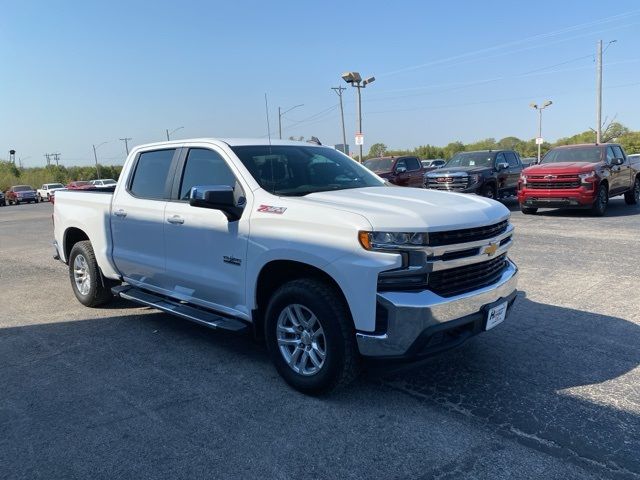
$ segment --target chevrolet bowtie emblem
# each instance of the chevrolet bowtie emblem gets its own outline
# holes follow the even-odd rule
[[[491,244],[485,247],[483,253],[487,254],[489,256],[493,256],[496,252],[498,248],[498,244],[496,243],[491,243]]]

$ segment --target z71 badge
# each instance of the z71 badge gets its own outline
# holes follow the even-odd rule
[[[280,207],[265,205],[261,205],[257,208],[257,212],[269,213],[278,214],[282,214],[286,211],[286,207]]]

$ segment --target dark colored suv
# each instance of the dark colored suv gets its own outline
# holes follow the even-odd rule
[[[423,178],[426,171],[419,158],[415,156],[401,156],[395,157],[394,156],[374,158],[364,161],[363,165],[384,179],[395,185],[423,188]]]
[[[515,196],[522,167],[519,155],[514,150],[483,150],[485,151],[463,152],[456,153],[443,168],[425,174],[425,187],[438,190],[468,193],[475,193],[485,197],[496,199],[509,196]]]

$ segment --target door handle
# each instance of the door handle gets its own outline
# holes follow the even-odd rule
[[[167,221],[172,224],[182,224],[184,223],[184,219],[181,217],[177,215],[175,215],[173,216],[168,218]]]
[[[114,215],[120,217],[126,217],[127,214],[125,210],[121,209],[114,211]]]

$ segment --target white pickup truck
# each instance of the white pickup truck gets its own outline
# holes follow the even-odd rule
[[[306,393],[325,392],[356,377],[364,357],[413,359],[440,352],[504,321],[516,297],[517,268],[506,255],[514,240],[509,210],[498,202],[477,196],[391,186],[353,160],[332,148],[294,141],[199,139],[138,146],[128,156],[115,191],[58,191],[54,208],[55,256],[67,264],[73,291],[81,303],[92,308],[103,304],[116,295],[211,327],[238,331],[250,328],[264,339],[276,369],[289,384]]]
[[[42,202],[47,201],[51,201],[51,197],[56,193],[54,192],[65,189],[64,185],[60,183],[46,183],[41,186],[37,191],[38,201]]]

